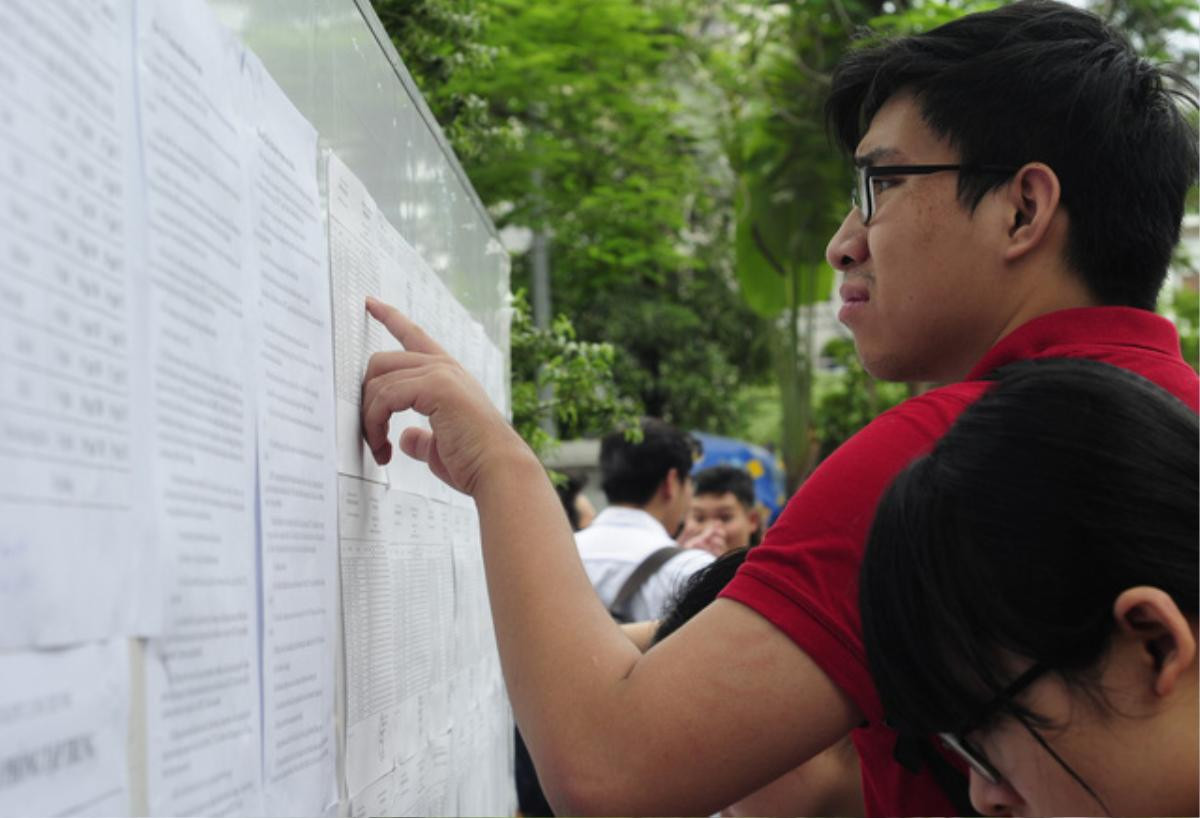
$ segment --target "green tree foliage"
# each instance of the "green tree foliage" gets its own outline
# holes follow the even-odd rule
[[[1092,0],[1088,7],[1127,34],[1142,55],[1156,60],[1175,63],[1180,67],[1183,75],[1194,80],[1200,68],[1196,44],[1196,5],[1194,0]]]
[[[541,228],[550,236],[554,311],[568,316],[580,339],[611,342],[615,390],[635,397],[647,411],[688,427],[724,432],[742,429],[740,395],[754,393],[773,367],[783,408],[782,451],[793,483],[808,470],[814,436],[828,445],[868,421],[892,387],[876,385],[849,362],[834,376],[816,378],[811,370],[813,330],[803,306],[827,296],[834,275],[822,258],[825,244],[849,205],[850,164],[827,143],[821,110],[833,65],[870,25],[876,36],[901,35],[933,27],[965,13],[999,5],[993,0],[598,0],[374,0],[377,11],[497,223]],[[1092,7],[1125,30],[1148,55],[1180,62],[1189,76],[1196,75],[1195,43],[1176,34],[1193,31],[1194,0],[1095,0]],[[538,372],[514,352],[514,391]],[[528,283],[528,257],[516,258],[513,281]],[[565,434],[584,428],[568,421]]]
[[[548,430],[546,421],[552,419],[563,437],[601,434],[619,426],[635,426],[640,414],[638,404],[619,395],[612,378],[615,353],[611,344],[579,341],[570,320],[559,314],[547,329],[535,328],[525,294],[519,290],[514,299],[514,313],[511,332],[513,426],[539,455],[544,457],[558,441]]]
[[[1005,4],[997,0],[932,0],[917,0],[907,3],[884,3],[881,14],[871,19],[869,29],[860,40],[860,45],[866,45],[884,38],[907,35],[927,31],[967,14],[996,8]]]
[[[771,320],[770,339],[783,407],[781,453],[792,489],[811,466],[813,426],[812,401],[815,321],[812,305],[828,299],[835,275],[824,259],[824,247],[845,214],[851,181],[847,160],[831,148],[824,129],[823,105],[833,67],[862,25],[880,9],[877,3],[854,0],[817,0],[798,4],[740,4],[732,7],[728,18],[738,32],[736,41],[741,44],[730,69],[718,75],[727,90],[731,120],[726,147],[738,176],[736,204],[736,269],[743,296],[757,312]]]
[[[817,431],[818,461],[825,457],[880,413],[898,404],[908,397],[910,390],[905,384],[875,381],[863,368],[850,339],[837,338],[828,342],[822,351],[823,355],[832,365],[831,371],[819,374],[815,388],[814,424]]]
[[[1175,290],[1169,297],[1169,310],[1179,331],[1182,351],[1184,357],[1194,369],[1200,370],[1200,293],[1185,287]]]
[[[491,70],[496,63],[497,49],[488,45],[482,38],[486,17],[472,0],[373,0],[374,9],[461,161],[468,161],[478,156],[486,145],[512,138],[509,123],[491,117],[485,99],[462,85],[465,78]]]
[[[570,317],[581,339],[610,341],[615,351],[614,376],[619,389],[641,401],[646,411],[683,426],[724,432],[737,421],[728,395],[740,383],[766,377],[769,362],[763,321],[737,298],[729,248],[731,238],[730,175],[719,150],[711,150],[685,116],[682,98],[696,54],[684,27],[690,0],[616,0],[519,2],[515,0],[377,0],[375,7],[498,225],[514,224],[545,230],[550,237],[553,309]],[[514,283],[529,282],[529,259],[515,258]]]

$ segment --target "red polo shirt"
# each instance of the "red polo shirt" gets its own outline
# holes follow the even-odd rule
[[[964,408],[981,395],[989,382],[980,380],[996,368],[1018,360],[1055,357],[1074,357],[1098,360],[1136,372],[1184,400],[1195,412],[1200,404],[1200,379],[1181,356],[1178,334],[1170,321],[1146,311],[1120,307],[1071,309],[1042,316],[1018,328],[989,351],[962,382],[933,390],[882,414],[828,457],[789,501],[787,508],[721,595],[747,605],[789,635],[857,705],[869,724],[852,733],[861,761],[864,793],[868,815],[954,815],[955,809],[928,773],[912,774],[891,758],[897,734],[883,726],[881,705],[868,670],[862,642],[857,595],[860,562],[878,498],[897,473],[916,457],[928,452]]]

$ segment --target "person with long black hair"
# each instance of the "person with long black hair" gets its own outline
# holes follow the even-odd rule
[[[1177,399],[1133,373],[1089,360],[1042,360],[1013,365],[999,372],[999,383],[964,412],[931,452],[901,472],[880,500],[864,556],[859,597],[867,658],[889,722],[912,746],[936,736],[969,767],[971,803],[984,815],[1194,815],[1198,814],[1197,610],[1200,597],[1200,519],[1197,415]]]

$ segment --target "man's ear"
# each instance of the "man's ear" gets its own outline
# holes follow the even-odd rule
[[[1005,261],[1013,261],[1032,251],[1044,242],[1055,218],[1059,211],[1061,188],[1056,174],[1049,166],[1039,162],[1032,162],[1022,167],[1014,176],[1005,189],[1004,204],[1008,216],[1007,243],[1005,250]]]
[[[1113,611],[1118,627],[1122,633],[1142,644],[1146,662],[1152,665],[1155,673],[1154,692],[1160,696],[1166,696],[1173,690],[1177,681],[1195,660],[1197,647],[1195,634],[1187,618],[1169,595],[1160,589],[1147,586],[1139,586],[1123,591],[1114,602]]]
[[[682,487],[677,468],[671,467],[668,471],[659,487],[659,491],[664,501],[672,501]]]

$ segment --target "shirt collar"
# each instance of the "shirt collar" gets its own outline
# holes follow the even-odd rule
[[[1084,307],[1057,311],[1034,318],[1003,338],[971,369],[965,380],[980,380],[996,369],[1014,361],[1065,354],[1070,347],[1135,346],[1155,350],[1170,356],[1178,356],[1180,343],[1177,330],[1169,320],[1146,310],[1128,307]]]
[[[603,509],[592,522],[592,526],[599,524],[614,526],[648,529],[659,531],[665,536],[670,538],[669,534],[659,520],[644,510],[637,508],[610,505]]]

